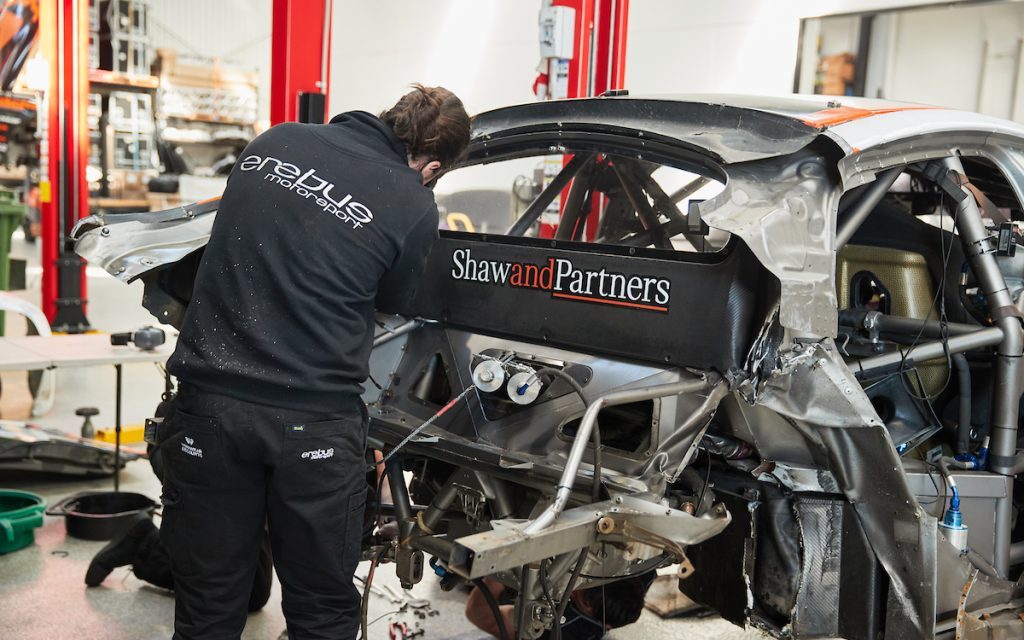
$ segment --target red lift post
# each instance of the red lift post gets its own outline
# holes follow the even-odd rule
[[[84,261],[75,254],[69,238],[74,224],[89,213],[88,186],[85,175],[89,152],[89,137],[86,116],[89,89],[88,72],[88,0],[40,0],[40,52],[49,62],[49,87],[37,112],[40,137],[40,187],[42,283],[42,309],[55,330],[77,333],[87,330],[89,325],[86,315],[86,282]]]
[[[575,10],[573,57],[569,62],[567,78],[568,84],[567,98],[577,98],[598,96],[606,92],[624,88],[627,34],[628,28],[629,0],[553,0],[552,6],[565,6]],[[600,213],[604,203],[598,198],[591,198],[591,212],[588,216],[584,233],[586,240],[595,240]],[[554,226],[541,224],[540,237],[553,237],[556,230]],[[563,191],[563,198],[570,187]]]
[[[629,0],[552,0],[552,6],[572,8],[575,13],[573,41],[573,57],[569,60],[568,73],[568,89],[565,98],[577,98],[601,95],[607,91],[621,89],[624,83],[629,4]]]
[[[49,62],[49,86],[39,110],[40,158],[40,186],[42,275],[42,309],[55,329],[78,333],[89,328],[86,312],[86,284],[84,262],[74,252],[68,237],[74,224],[88,213],[88,186],[85,175],[89,149],[86,110],[89,90],[88,71],[88,0],[40,0],[40,52]],[[272,49],[271,118],[273,124],[285,121],[324,121],[330,61],[331,0],[274,0]]]
[[[591,95],[600,95],[608,91],[624,89],[629,0],[596,0],[594,48],[593,91]]]
[[[272,51],[270,105],[271,125],[291,121],[324,123],[327,112],[327,96],[330,67],[330,49],[332,0],[273,0],[272,25]]]
[[[624,89],[629,0],[595,0],[593,50],[592,64],[590,70],[590,96],[599,96],[609,91]],[[592,242],[596,237],[600,215],[607,204],[605,196],[599,196],[591,199],[591,211],[587,219],[585,230],[585,238]]]

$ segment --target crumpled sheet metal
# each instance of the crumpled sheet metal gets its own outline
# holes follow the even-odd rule
[[[756,402],[788,418],[814,446],[822,464],[832,471],[842,492],[854,507],[875,553],[891,580],[885,637],[912,639],[933,637],[936,608],[936,567],[937,521],[920,507],[907,482],[891,439],[859,384],[844,364],[831,338],[807,346],[797,355],[783,355],[781,372],[761,382]]]
[[[149,222],[133,220],[108,224],[85,231],[77,241],[75,251],[89,262],[100,266],[113,276],[123,282],[131,282],[152,269],[174,263],[207,244],[216,214],[212,212],[172,222]]]
[[[837,331],[837,304],[835,282],[835,240],[836,218],[840,189],[829,177],[826,158],[807,151],[788,156],[729,166],[729,183],[718,196],[700,205],[701,217],[709,226],[740,236],[760,261],[781,283],[780,324],[800,334],[833,338]]]

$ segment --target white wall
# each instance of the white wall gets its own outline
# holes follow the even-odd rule
[[[536,18],[542,0],[433,0],[424,3],[405,0],[334,0],[330,103],[332,114],[349,109],[382,110],[394,102],[412,82],[446,86],[462,96],[470,113],[533,100],[532,85],[538,60]],[[792,91],[800,18],[932,4],[932,0],[631,0],[626,86],[636,93],[740,92],[747,93],[787,93]],[[151,31],[156,45],[207,56],[219,56],[256,69],[259,75],[261,120],[269,116],[271,0],[151,0]],[[904,22],[895,41],[949,49],[943,39],[927,38],[918,44]],[[1017,34],[999,40],[1006,46],[1015,45]],[[1006,101],[995,93],[985,101]],[[906,83],[898,71],[892,82]]]
[[[403,0],[334,0],[334,10],[329,108],[332,113],[355,109],[378,112],[392,105],[414,82],[447,87],[461,97],[470,113],[533,100],[532,86],[539,57],[537,39],[537,15],[541,0],[432,0],[428,2],[411,2]]]
[[[632,0],[630,4],[630,26],[627,55],[626,86],[635,93],[700,93],[715,92],[780,94],[792,92],[801,18],[808,17],[932,4],[935,0],[719,0],[713,3],[702,0]]]
[[[537,14],[542,0],[434,0],[425,3],[402,0],[334,0],[330,101],[331,113],[352,109],[383,110],[403,94],[410,82],[447,86],[461,96],[471,113],[533,100],[532,87],[538,61]],[[636,93],[668,93],[724,91],[754,93],[791,93],[801,17],[925,4],[934,0],[652,0],[631,0],[627,59],[626,86]]]
[[[150,31],[155,47],[175,49],[180,52],[207,57],[220,57],[225,61],[256,70],[259,78],[260,120],[269,120],[270,55],[271,37],[271,0],[150,0]]]
[[[1023,82],[1014,79],[1014,73],[1020,73],[1018,66],[1020,40],[1024,35],[1024,3],[1015,3],[930,9],[894,16],[889,43],[889,64],[883,84],[886,97],[983,112],[998,117],[1024,119]]]

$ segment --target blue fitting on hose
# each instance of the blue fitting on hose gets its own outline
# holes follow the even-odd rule
[[[981,469],[981,462],[979,456],[972,453],[962,453],[954,455],[954,460],[959,463],[959,466],[965,469]]]
[[[984,470],[987,465],[989,450],[988,446],[990,438],[986,437],[976,454],[972,453],[963,453],[954,455],[954,459],[962,468],[972,470]]]
[[[960,495],[955,481],[952,476],[947,476],[947,481],[952,492],[949,506],[944,515],[942,521],[938,526],[940,531],[946,539],[950,543],[962,553],[967,552],[969,548],[968,539],[968,528],[964,521],[960,508]]]
[[[952,526],[960,526],[962,523],[962,515],[960,511],[960,499],[957,487],[954,485],[952,488],[952,495],[949,508],[947,510],[942,523]]]
[[[441,578],[444,578],[450,575],[452,575],[442,563],[435,557],[430,560],[429,564],[433,570],[436,575]]]
[[[990,438],[986,437],[983,441],[982,445],[979,449],[978,455],[979,469],[986,469],[989,453],[989,446]]]

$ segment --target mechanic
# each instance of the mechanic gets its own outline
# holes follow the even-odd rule
[[[341,114],[326,125],[288,123],[273,127],[249,143],[230,175],[195,282],[194,292],[168,369],[180,382],[173,409],[163,425],[159,446],[166,466],[161,534],[171,556],[176,599],[175,640],[239,638],[245,624],[246,605],[266,520],[290,639],[355,638],[360,616],[360,596],[352,581],[359,554],[366,488],[364,454],[368,415],[360,396],[368,371],[376,310],[396,313],[411,296],[437,232],[438,213],[429,184],[466,152],[471,122],[460,100],[446,88],[417,86],[378,117],[359,111]]]
[[[560,636],[561,640],[596,640],[604,637],[608,630],[635,623],[642,611],[647,590],[657,575],[652,571],[647,573],[593,588],[576,590],[571,593],[563,615]],[[500,634],[498,624],[484,595],[475,587],[467,600],[465,614],[468,620],[478,628],[498,638]],[[483,582],[498,603],[507,602],[515,597],[499,581],[484,577]],[[514,638],[514,604],[499,604],[499,609],[506,631]],[[550,629],[539,637],[543,640],[551,637]]]

